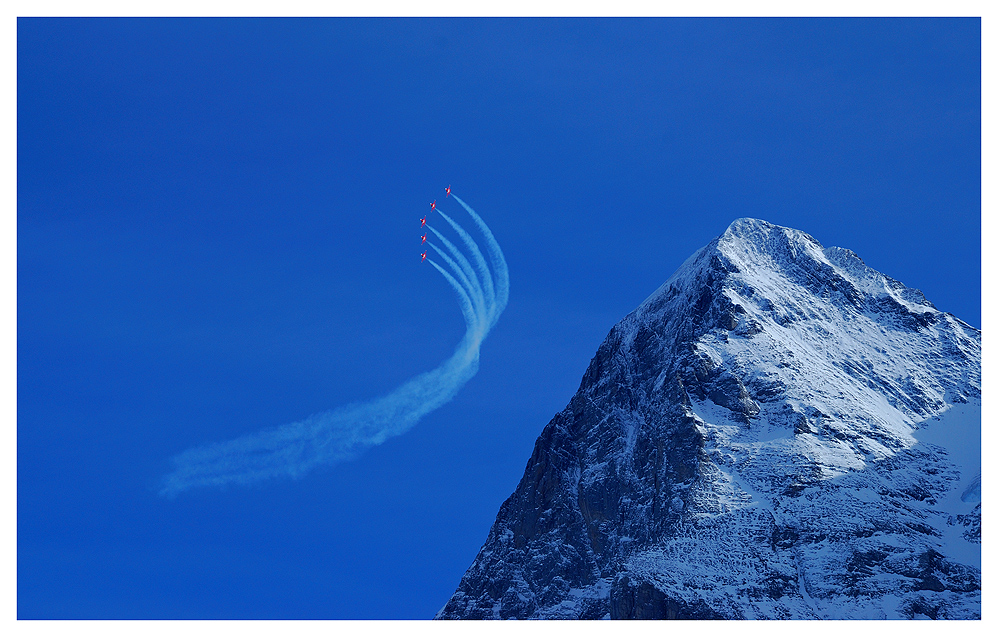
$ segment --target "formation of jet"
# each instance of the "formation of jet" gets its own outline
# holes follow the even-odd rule
[[[420,228],[425,228],[427,224],[427,220],[428,214],[420,219]],[[427,241],[427,233],[425,233],[420,236],[421,241],[421,245],[425,245]],[[451,187],[449,184],[445,189],[445,198],[451,194]],[[430,212],[436,210],[436,200],[430,203]],[[427,252],[423,251],[421,254],[421,263],[427,259]]]

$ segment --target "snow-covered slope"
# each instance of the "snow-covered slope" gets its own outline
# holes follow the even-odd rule
[[[485,544],[438,618],[980,618],[980,331],[935,308],[919,292],[867,267],[851,250],[823,247],[806,233],[752,219],[738,219],[721,236],[689,258],[670,279],[612,330],[592,361],[574,398],[542,431],[518,488],[502,506]]]

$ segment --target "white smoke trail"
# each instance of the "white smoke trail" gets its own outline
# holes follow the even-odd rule
[[[267,429],[232,440],[192,448],[172,458],[174,470],[162,479],[159,494],[171,497],[191,488],[206,486],[247,485],[263,480],[282,476],[296,478],[320,466],[334,464],[354,457],[369,448],[408,431],[425,415],[445,404],[478,372],[480,345],[493,326],[508,297],[508,273],[501,251],[496,252],[490,244],[489,255],[499,254],[499,261],[492,260],[505,295],[500,306],[490,294],[487,306],[476,307],[476,301],[487,302],[478,277],[459,276],[460,281],[431,259],[427,259],[455,290],[466,324],[466,333],[451,357],[435,369],[412,378],[389,394],[369,402],[353,404],[310,416],[301,421]],[[462,228],[460,233],[472,252],[478,252],[478,247]],[[483,278],[491,285],[491,274],[486,267]],[[494,242],[491,232],[484,233],[487,241]],[[451,261],[451,267],[460,275],[458,264]],[[479,218],[475,220],[482,227],[487,228]]]
[[[458,294],[459,303],[469,331],[473,330],[477,332],[483,324],[482,314],[475,309],[474,302],[465,289],[455,278],[432,259],[427,259],[430,264],[441,273]]]
[[[489,252],[492,265],[496,272],[498,280],[495,303],[493,307],[494,314],[489,327],[493,326],[508,303],[509,291],[509,283],[508,268],[501,249],[490,229],[475,211],[456,195],[450,195],[468,212],[486,239],[486,244]]]
[[[470,251],[477,267],[478,272],[484,284],[487,303],[491,306],[495,304],[495,295],[492,276],[478,246],[467,232],[447,215],[438,210],[441,217],[450,224],[452,228],[456,231]]]
[[[483,312],[487,312],[487,302],[483,295],[481,283],[474,270],[468,261],[455,245],[440,233],[430,226],[427,226],[440,240],[455,259],[451,259],[430,241],[430,246],[444,259],[453,270],[455,274],[472,294]]]
[[[432,242],[429,242],[429,247],[435,251],[449,266],[459,281],[459,297],[467,298],[473,310],[475,320],[481,323],[485,322],[488,309],[485,307],[480,295],[476,294],[470,298],[465,290],[474,289],[473,285],[459,268],[456,262]],[[446,277],[450,277],[451,273],[442,268],[431,259],[427,260]]]

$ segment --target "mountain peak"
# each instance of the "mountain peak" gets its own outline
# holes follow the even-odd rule
[[[980,617],[980,499],[980,460],[980,331],[933,307],[920,292],[871,269],[851,250],[823,246],[807,233],[744,217],[690,257],[656,292],[612,329],[592,360],[571,403],[543,429],[518,488],[503,505],[482,551],[439,616],[475,618],[537,617],[820,618]]]
[[[743,217],[733,220],[720,238],[738,238],[751,239],[760,237],[765,238],[775,230],[782,231],[800,232],[791,229],[776,225],[764,220],[748,217]]]
[[[848,249],[836,247],[824,247],[810,235],[802,231],[751,218],[739,218],[732,222],[725,232],[689,258],[665,284],[643,302],[638,310],[661,309],[662,297],[681,289],[702,291],[704,284],[725,280],[725,285],[716,288],[738,288],[766,296],[771,303],[795,303],[789,296],[811,293],[821,296],[837,296],[858,309],[868,306],[880,312],[891,305],[901,314],[924,314],[935,309],[922,293],[868,267],[856,253]]]
[[[817,259],[817,253],[822,250],[821,244],[808,234],[798,230],[773,224],[762,220],[751,218],[739,218],[732,222],[723,234],[718,238],[717,249],[724,254],[736,259],[747,253],[768,254],[772,256],[787,253],[795,257],[806,255]]]

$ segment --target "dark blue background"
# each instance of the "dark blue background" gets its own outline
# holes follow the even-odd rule
[[[477,552],[503,499],[515,488],[538,432],[572,395],[591,356],[610,328],[734,219],[746,215],[805,230],[824,244],[853,248],[871,266],[925,292],[938,307],[980,326],[980,20],[575,20],[85,20],[19,19],[18,24],[18,613],[20,618],[426,618],[442,607]],[[356,460],[295,480],[160,499],[153,488],[175,453],[383,394],[448,357],[464,331],[452,289],[418,258],[417,220],[448,183],[487,220],[505,250],[511,273],[510,305],[482,350],[481,370],[453,402]]]

